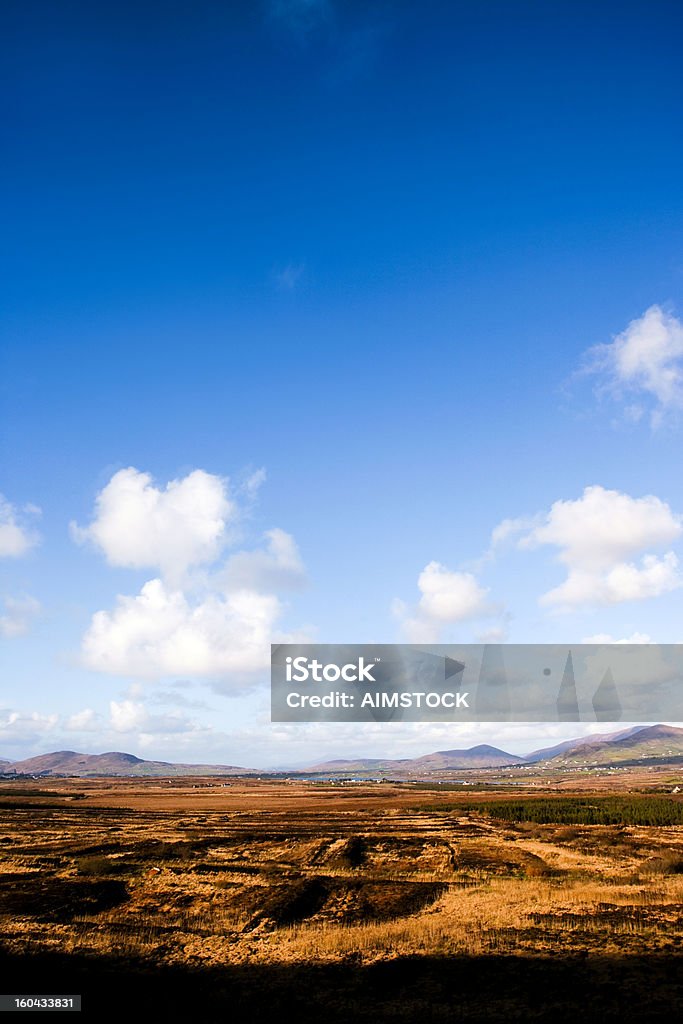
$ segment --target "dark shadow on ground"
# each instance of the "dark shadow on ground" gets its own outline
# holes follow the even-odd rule
[[[445,1024],[450,1021],[471,1024],[508,1024],[515,1021],[584,1024],[591,1022],[668,1022],[683,1018],[683,956],[603,957],[408,957],[362,967],[350,960],[341,964],[239,965],[207,968],[151,967],[140,962],[57,954],[18,956],[0,950],[0,989],[11,994],[83,994],[83,1012],[75,1019],[85,1021],[120,1020],[124,1024],[187,1021],[191,1024],[285,1024],[290,1021],[300,1024],[385,1024]]]

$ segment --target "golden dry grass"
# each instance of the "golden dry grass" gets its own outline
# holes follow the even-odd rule
[[[113,783],[60,780],[45,785],[54,795],[35,799],[35,806],[4,807],[0,840],[0,922],[7,948],[15,952],[57,949],[69,953],[117,954],[170,964],[284,963],[356,959],[362,963],[416,954],[439,956],[579,952],[628,955],[676,949],[683,938],[683,874],[675,873],[683,853],[683,839],[678,828],[528,825],[497,821],[484,813],[487,798],[470,811],[445,810],[453,800],[401,787],[358,786],[351,791],[292,783],[250,782],[216,790],[213,782],[197,790],[197,782],[164,788],[158,780]]]

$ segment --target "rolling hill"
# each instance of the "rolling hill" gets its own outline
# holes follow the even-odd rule
[[[620,734],[614,734],[614,738],[610,739],[599,737],[584,738],[583,742],[578,741],[572,748],[556,755],[550,759],[550,763],[557,767],[568,766],[613,765],[644,761],[655,761],[664,763],[668,760],[683,759],[683,728],[659,724],[648,727],[643,727]]]
[[[417,769],[432,769],[436,770],[447,769],[498,767],[525,763],[525,757],[512,754],[490,745],[482,744],[471,748],[440,751],[414,759],[412,763]]]
[[[488,745],[479,745],[471,748],[440,751],[412,759],[381,759],[331,760],[312,766],[308,771],[325,772],[342,772],[393,771],[401,773],[412,773],[432,770],[467,769],[504,766],[525,763],[524,758]]]
[[[561,742],[555,745],[533,751],[525,755],[525,759],[529,762],[546,761],[563,754],[568,754],[572,751],[587,745],[597,746],[603,744],[610,744],[639,732],[645,727],[637,726],[629,729],[608,733],[594,734]]]
[[[148,761],[127,753],[119,752],[109,752],[97,755],[84,754],[73,751],[60,751],[9,763],[4,769],[5,773],[24,775],[109,776],[173,776],[196,775],[230,775],[246,773],[250,770],[234,766],[184,764],[156,761]]]

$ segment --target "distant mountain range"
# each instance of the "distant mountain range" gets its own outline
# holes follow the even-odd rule
[[[528,762],[534,762],[551,759],[561,754],[568,754],[579,747],[589,744],[595,746],[605,744],[612,745],[623,738],[627,738],[647,727],[638,726],[611,733],[595,734],[575,739],[571,739],[550,747],[538,749],[524,756]],[[663,728],[659,726],[654,728]]]
[[[635,727],[610,733],[596,734],[565,741],[554,746],[540,749],[523,756],[514,755],[493,746],[481,745],[466,749],[440,751],[412,759],[390,760],[371,759],[333,760],[314,765],[309,771],[339,773],[390,771],[409,775],[433,771],[502,767],[524,764],[550,764],[555,767],[612,764],[649,759],[664,761],[683,757],[683,729],[665,725]]]
[[[525,758],[488,745],[479,745],[471,748],[440,751],[412,759],[389,760],[373,759],[334,760],[315,765],[309,771],[333,771],[347,772],[376,770],[381,771],[415,772],[419,771],[497,767],[525,763]]]
[[[61,751],[12,762],[0,760],[0,769],[5,773],[28,775],[109,776],[174,776],[247,774],[250,770],[234,766],[185,764],[145,760],[128,753],[118,752],[109,752],[97,755],[84,754],[72,751]]]
[[[466,770],[524,765],[548,765],[556,768],[613,765],[644,762],[659,763],[683,761],[683,728],[659,724],[652,726],[641,726],[604,734],[595,734],[570,740],[520,756],[489,745],[480,745],[465,749],[444,750],[412,759],[379,759],[367,758],[330,760],[302,769],[290,770],[291,775],[296,772],[344,775],[375,772],[409,776],[453,770]],[[60,751],[13,762],[0,758],[0,771],[4,774],[56,776],[179,776],[269,774],[231,765],[185,764],[144,760],[128,753],[114,752],[92,755],[69,751]]]
[[[609,764],[613,765],[648,760],[663,762],[674,759],[683,759],[683,729],[667,725],[659,725],[640,727],[612,734],[584,737],[571,742],[569,746],[560,744],[564,749],[552,748],[529,755],[528,760],[535,762],[548,761],[557,766],[579,766]]]

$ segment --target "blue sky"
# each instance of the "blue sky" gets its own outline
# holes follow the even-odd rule
[[[683,264],[680,7],[677,3],[361,3],[308,0],[180,5],[29,1],[2,5],[3,193],[0,504],[0,755],[14,758],[59,747],[260,765],[355,753],[405,756],[486,739],[519,751],[552,734],[538,726],[443,732],[442,727],[270,727],[263,652],[271,638],[308,636],[321,642],[444,641],[576,642],[594,636],[682,641],[680,415],[683,404]]]

